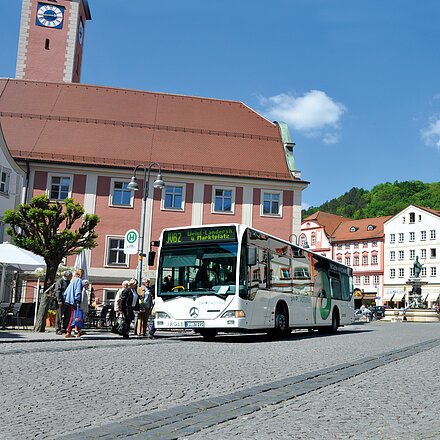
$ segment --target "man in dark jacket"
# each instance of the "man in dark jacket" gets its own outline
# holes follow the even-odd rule
[[[130,279],[127,288],[122,291],[121,296],[121,306],[122,312],[124,316],[125,327],[122,335],[125,340],[129,338],[130,327],[135,315],[134,312],[139,310],[139,296],[137,290],[137,281],[134,279]]]
[[[56,334],[61,335],[62,333],[66,333],[67,328],[70,320],[71,308],[68,304],[65,304],[64,297],[64,293],[69,284],[72,277],[72,273],[70,270],[66,270],[63,274],[62,278],[57,281],[55,285],[55,298],[57,302],[56,318],[55,322],[55,326]]]

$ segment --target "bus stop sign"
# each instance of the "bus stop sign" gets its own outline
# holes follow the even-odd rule
[[[133,229],[131,229],[126,232],[124,240],[124,254],[131,255],[129,254],[134,254],[138,253],[138,245],[139,235],[137,231]]]

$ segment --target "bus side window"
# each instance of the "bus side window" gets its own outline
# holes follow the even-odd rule
[[[247,270],[248,288],[247,299],[253,300],[259,288],[260,289],[267,289],[267,252],[263,249],[256,247],[256,265],[247,265]]]

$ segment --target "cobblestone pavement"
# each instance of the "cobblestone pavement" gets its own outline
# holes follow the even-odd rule
[[[53,335],[37,337],[28,333],[17,334],[20,338],[5,338],[10,334],[0,332],[1,378],[3,416],[0,420],[0,439],[60,438],[64,434],[71,438],[150,438],[227,439],[440,439],[438,390],[440,339],[440,324],[431,324],[374,322],[342,328],[336,335],[326,336],[297,332],[286,340],[275,341],[261,335],[228,335],[207,343],[195,336],[163,335],[156,340],[134,339],[124,341],[106,334],[92,334],[76,340],[61,340]],[[208,408],[223,399],[225,406],[229,396],[238,392],[256,400],[250,411],[235,410],[234,419],[217,414],[217,423],[210,427],[201,422],[179,435],[154,435],[148,428],[150,421],[164,414],[179,424],[193,408]],[[274,399],[274,393],[264,394],[265,384],[285,383],[292,384],[299,376],[317,376],[314,372],[325,369],[337,379],[341,365],[353,365],[346,380],[334,383],[324,379],[321,385],[307,388],[295,395],[280,393],[282,398]],[[141,434],[132,427],[143,419],[146,432]],[[397,349],[404,353],[400,358],[391,356]],[[419,350],[400,350],[415,345]],[[208,414],[209,410],[200,413],[199,420]],[[361,372],[361,365],[369,365],[369,369]],[[364,364],[367,357],[372,364]]]

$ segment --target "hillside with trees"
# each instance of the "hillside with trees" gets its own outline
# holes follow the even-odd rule
[[[322,211],[354,219],[358,219],[376,217],[396,214],[406,207],[411,204],[440,210],[440,182],[428,183],[424,183],[420,181],[410,181],[400,182],[396,181],[392,183],[389,182],[377,185],[369,191],[361,188],[354,187],[343,195],[339,197],[326,202],[317,207],[312,207],[302,211],[302,217],[303,219],[317,211]]]

